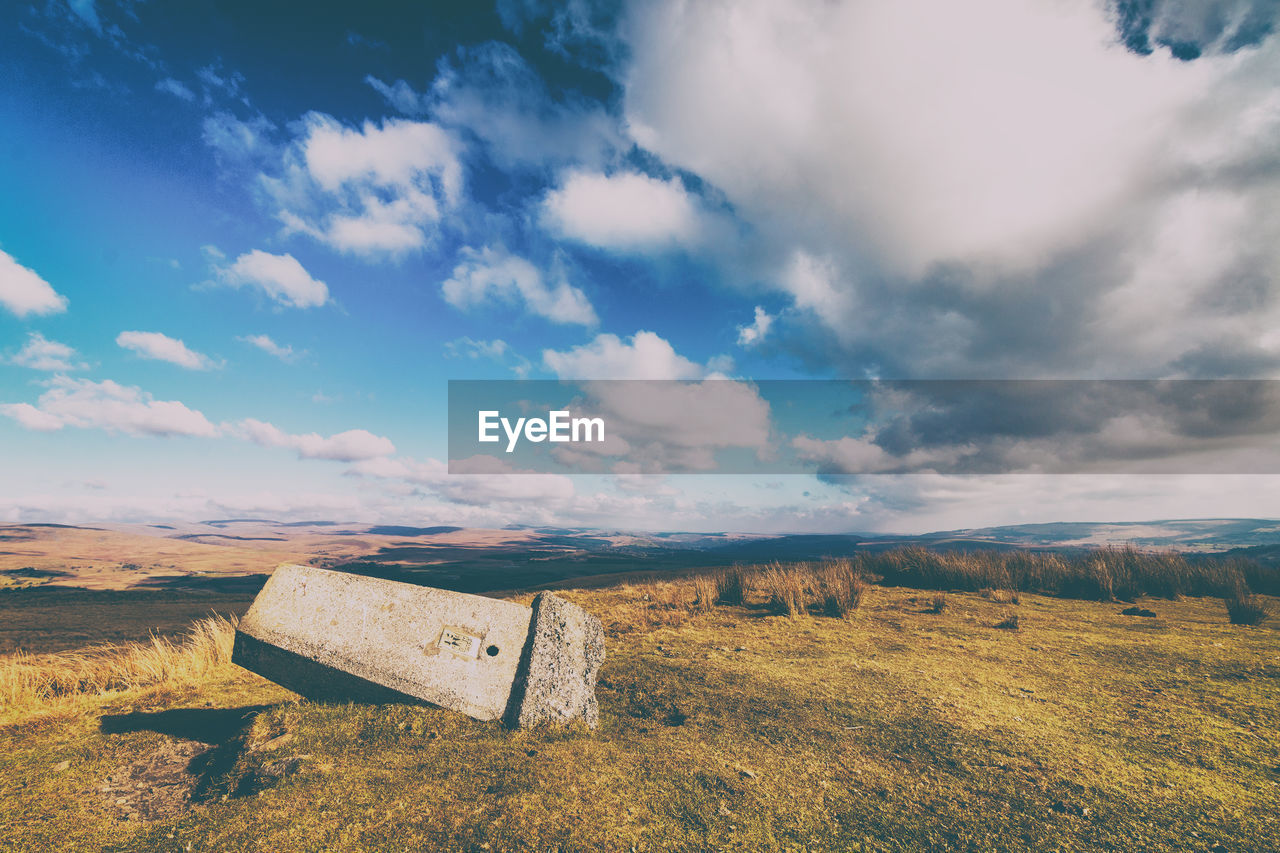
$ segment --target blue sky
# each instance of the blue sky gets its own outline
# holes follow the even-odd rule
[[[514,523],[737,530],[917,530],[1022,521],[1276,514],[1280,491],[1269,478],[875,476],[837,482],[812,477],[450,477],[444,472],[447,380],[493,378],[1268,378],[1280,367],[1280,228],[1275,3],[1224,0],[1206,3],[887,2],[538,3],[458,4],[298,4],[51,0],[7,5],[0,38],[0,398],[0,520],[126,521],[237,515],[495,525]]]

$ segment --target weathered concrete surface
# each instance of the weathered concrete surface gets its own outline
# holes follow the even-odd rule
[[[505,719],[509,724],[563,723],[580,717],[594,728],[599,715],[593,690],[604,647],[599,620],[572,604],[543,592],[532,609],[510,602],[304,566],[282,566],[275,571],[238,625],[232,661],[309,698],[382,702],[421,701],[457,710],[481,720]]]
[[[595,691],[597,675],[605,656],[603,630],[599,620],[582,609],[543,591],[534,599],[529,660],[521,675],[523,694],[514,710],[514,725],[524,727],[545,723],[561,724],[580,718],[592,729],[598,724],[599,714]]]

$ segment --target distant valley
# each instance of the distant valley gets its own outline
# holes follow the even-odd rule
[[[277,564],[299,562],[473,592],[533,587],[620,573],[665,572],[724,565],[817,559],[912,545],[951,550],[1026,549],[1071,551],[1110,546],[1129,546],[1145,550],[1177,550],[1191,555],[1236,552],[1270,563],[1280,562],[1280,521],[1269,519],[1217,519],[1052,523],[955,530],[916,535],[813,534],[661,533],[538,527],[487,529],[439,525],[419,526],[354,524],[331,521],[281,522],[263,519],[222,519],[196,523],[75,526],[44,524],[0,525],[0,587],[70,587],[93,590],[160,589],[242,592],[256,589]]]

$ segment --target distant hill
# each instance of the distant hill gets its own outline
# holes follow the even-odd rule
[[[376,535],[407,536],[434,535],[459,531],[464,528],[453,526],[413,527],[408,526],[383,525],[369,528],[367,532]]]
[[[1029,547],[1097,547],[1109,545],[1128,545],[1146,549],[1155,548],[1194,552],[1219,552],[1235,548],[1265,545],[1280,545],[1280,519],[1186,519],[1136,522],[1076,522],[1017,525],[938,532],[905,538],[924,543],[934,543],[957,539]]]
[[[104,525],[95,528],[40,524],[0,525],[0,587],[47,585],[105,589],[242,587],[250,576],[260,578],[284,562],[299,562],[471,592],[533,587],[593,576],[643,572],[665,573],[736,564],[815,560],[912,545],[951,551],[1032,549],[1071,552],[1109,546],[1130,546],[1146,550],[1175,550],[1194,555],[1224,554],[1251,558],[1268,565],[1280,565],[1280,519],[1211,519],[1031,524],[943,531],[917,535],[819,534],[775,534],[677,531],[647,532],[582,528],[512,526],[501,530],[440,525],[376,525],[330,521],[284,522],[260,519],[220,519],[196,523]]]

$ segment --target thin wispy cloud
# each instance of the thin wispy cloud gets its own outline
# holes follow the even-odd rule
[[[190,370],[209,370],[219,366],[218,362],[208,356],[190,349],[183,341],[158,332],[123,331],[116,338],[116,343],[121,347],[127,349],[144,358],[168,362]]]
[[[269,423],[253,419],[244,419],[236,425],[235,430],[248,440],[263,446],[295,449],[300,458],[352,462],[389,456],[395,453],[394,444],[388,439],[362,429],[349,430],[326,437],[316,433],[290,434]]]
[[[534,366],[528,359],[516,352],[503,339],[477,340],[467,336],[463,337],[447,342],[444,347],[445,357],[450,359],[465,358],[473,360],[485,360],[506,366],[517,378],[526,378]]]
[[[75,349],[63,343],[47,339],[38,332],[31,332],[22,348],[8,360],[12,364],[37,370],[53,372],[67,372],[87,368],[84,362],[77,360],[77,354]]]
[[[166,77],[157,82],[155,87],[157,91],[164,92],[174,96],[184,101],[190,102],[194,102],[196,97],[193,91],[180,81],[170,77]]]
[[[486,340],[475,340],[466,336],[446,343],[445,348],[446,356],[454,358],[460,357],[479,358],[485,358],[495,360],[501,360],[509,351],[509,347],[506,342],[500,339]]]
[[[497,40],[463,48],[441,64],[428,92],[419,95],[402,79],[390,87],[380,81],[369,81],[395,108],[428,113],[438,122],[477,138],[486,154],[501,170],[514,172],[539,171],[558,166],[601,168],[630,146],[619,123],[601,103],[567,92],[554,97],[536,69],[512,47]]]
[[[296,361],[301,355],[294,350],[292,346],[278,344],[270,336],[263,334],[243,336],[237,338],[282,361],[289,363]]]
[[[97,381],[56,376],[45,383],[47,388],[35,405],[26,403],[0,404],[0,414],[10,418],[26,429],[45,432],[66,428],[93,429],[139,437],[166,438],[176,437],[228,438],[245,440],[265,447],[286,448],[296,451],[299,458],[351,462],[369,460],[394,454],[396,449],[390,440],[363,429],[352,429],[326,436],[315,432],[299,434],[287,433],[269,422],[251,418],[216,425],[200,411],[175,400],[158,400],[141,388],[122,385],[110,380]]]
[[[72,12],[81,20],[93,30],[98,31],[101,29],[101,21],[96,6],[95,0],[68,0],[68,4]]]

